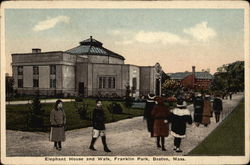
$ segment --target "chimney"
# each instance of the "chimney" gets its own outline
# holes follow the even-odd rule
[[[32,51],[32,53],[41,53],[41,49],[39,48],[33,48]]]
[[[192,74],[196,75],[195,74],[195,66],[192,66]]]
[[[192,76],[193,74],[192,79],[192,88],[195,88],[195,66],[192,66]]]

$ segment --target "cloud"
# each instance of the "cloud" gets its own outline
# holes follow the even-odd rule
[[[41,31],[53,28],[54,27],[59,23],[63,22],[64,23],[69,23],[70,18],[66,16],[56,16],[58,17],[51,18],[47,18],[46,20],[38,22],[38,24],[36,24],[33,28],[34,31]]]
[[[135,32],[118,30],[113,30],[111,34],[118,36],[123,36],[123,40],[121,41],[117,41],[116,44],[122,44],[126,45],[136,43],[134,42],[140,43],[153,44],[153,43],[169,44],[176,44],[174,43],[185,44],[189,41],[175,34],[170,33],[166,32],[160,32],[162,31],[157,32],[147,31],[139,31]]]
[[[166,32],[148,32],[140,31],[135,35],[135,39],[137,42],[148,43],[156,43],[169,44],[173,44],[177,43],[186,44],[188,41],[186,39],[182,38],[179,36],[178,35]]]
[[[185,33],[192,36],[194,38],[199,41],[201,41],[205,42],[213,38],[217,35],[215,30],[207,26],[208,22],[204,22],[206,21],[199,23],[197,24],[193,27],[185,29],[182,31]]]

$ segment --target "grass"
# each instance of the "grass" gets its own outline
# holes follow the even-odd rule
[[[30,109],[28,108],[32,105],[7,105],[6,108],[6,128],[11,130],[32,131],[49,131],[50,127],[48,126],[50,125],[49,118],[50,113],[54,106],[54,104],[50,103],[43,103],[42,105],[42,109],[45,110],[44,118],[44,122],[45,128],[41,129],[37,129],[29,128],[27,123],[28,119],[28,114],[30,113]],[[86,119],[87,120],[84,120],[80,119],[80,116],[77,111],[75,104],[75,102],[65,102],[63,104],[66,115],[67,123],[67,130],[71,130],[74,129],[87,127],[91,126],[91,121]],[[121,114],[112,114],[108,111],[107,106],[112,102],[110,101],[103,101],[104,112],[105,112],[106,123],[117,121],[137,116],[141,116],[143,114],[143,110],[142,109],[126,108],[123,104],[122,102],[116,102],[121,105],[123,109],[123,113]],[[84,102],[89,105],[88,106],[87,112],[87,116],[91,118],[91,116],[92,112],[95,107],[95,100],[91,99],[84,99]]]
[[[241,101],[241,102],[234,110],[210,135],[199,145],[191,151],[188,155],[191,156],[198,156],[196,155],[203,156],[201,155],[208,156],[224,156],[228,155],[233,156],[243,156],[245,153],[245,147],[244,149],[245,143],[245,138],[244,129],[245,131],[244,122],[244,101]]]

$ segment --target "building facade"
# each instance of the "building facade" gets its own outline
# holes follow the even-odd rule
[[[12,54],[12,65],[14,82],[14,89],[20,94],[33,95],[37,93],[50,96],[56,95],[73,96],[81,95],[86,97],[91,96],[124,96],[126,92],[126,86],[133,88],[133,96],[146,95],[149,93],[155,93],[160,90],[158,83],[160,78],[157,70],[155,66],[139,66],[127,64],[124,63],[125,59],[124,57],[107,49],[102,46],[102,43],[90,37],[90,38],[83,41],[78,46],[66,51],[42,52],[40,48],[32,49],[32,53],[24,53]]]
[[[170,75],[170,79],[178,81],[184,87],[192,89],[208,89],[212,83],[213,77],[210,73],[206,71],[202,72],[196,72],[195,70],[195,66],[192,67],[192,72],[182,72],[174,73]]]

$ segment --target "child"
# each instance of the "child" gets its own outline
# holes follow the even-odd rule
[[[186,123],[191,124],[192,124],[192,118],[190,112],[186,107],[186,103],[183,99],[179,97],[177,100],[177,107],[172,110],[172,115],[171,113],[170,119],[172,124],[171,125],[171,134],[175,137],[174,140],[174,150],[177,152],[182,152],[181,148],[180,150],[181,139],[185,137],[186,127]]]
[[[89,149],[93,150],[95,151],[96,149],[94,147],[95,142],[99,136],[101,136],[103,145],[104,147],[104,151],[107,152],[111,152],[107,146],[106,142],[105,129],[105,121],[104,112],[102,106],[102,104],[100,100],[97,100],[96,103],[96,107],[93,112],[92,121],[93,127],[93,131],[91,143]]]

